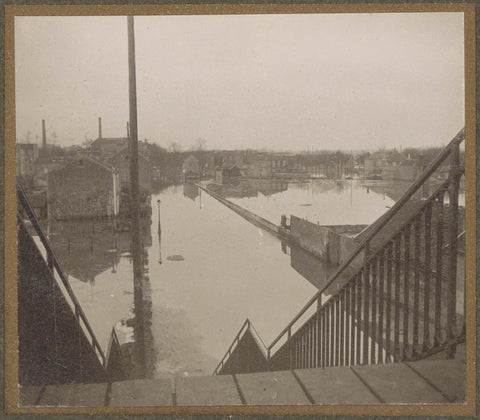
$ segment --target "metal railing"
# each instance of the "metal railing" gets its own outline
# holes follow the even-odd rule
[[[21,185],[17,183],[17,197],[19,205],[17,213],[19,223],[23,223],[23,218],[26,217],[37,234],[40,241],[44,248],[46,263],[52,274],[52,278],[57,279],[57,283],[67,294],[66,298],[69,297],[71,308],[79,325],[89,339],[88,340],[104,368],[106,364],[106,359],[102,349],[88,321],[84,312],[71,287],[67,276],[61,266],[60,262],[51,246],[49,241],[38,222],[34,212],[27,198],[25,191]]]
[[[458,239],[464,230],[459,231],[459,209],[458,204],[460,179],[465,172],[460,160],[460,146],[465,137],[463,128],[447,146],[428,166],[390,210],[370,226],[354,251],[322,288],[308,302],[267,348],[267,359],[270,370],[351,365],[420,359],[445,349],[448,358],[454,357],[456,345],[465,340],[465,298],[457,311],[457,277]],[[433,175],[444,174],[443,167],[449,157],[451,162],[448,175],[428,198],[414,199],[432,181]],[[326,291],[340,283],[339,289],[326,297]],[[399,215],[400,223],[395,227],[394,215]],[[412,199],[411,212],[406,211]],[[221,363],[230,354],[230,348]]]
[[[465,324],[463,319],[457,319],[457,257],[459,180],[465,170],[460,163],[460,145],[464,140],[463,128],[449,144],[429,165],[395,205],[371,226],[370,230],[347,260],[280,333],[267,348],[269,363],[271,370],[376,363],[420,358],[445,349],[449,358],[453,356],[456,343],[463,341],[465,337]],[[383,243],[373,251],[370,246],[376,236],[423,186],[432,175],[450,156],[450,171],[448,177],[426,200],[422,200],[418,209],[396,232],[392,232]],[[355,259],[363,254],[363,262],[353,275],[348,275],[348,280],[340,290],[321,305],[322,294],[345,273]],[[316,311],[294,332],[295,324],[318,302]],[[273,349],[282,339],[284,343],[273,353]],[[448,207],[443,203],[448,193]],[[445,243],[444,236],[448,236],[448,248]],[[457,321],[461,324],[458,332]]]
[[[213,372],[213,376],[219,374],[240,342],[245,333],[249,331],[256,342],[259,348],[266,357],[267,354],[266,346],[258,333],[248,318],[247,318],[234,339],[226,353],[221,360]]]

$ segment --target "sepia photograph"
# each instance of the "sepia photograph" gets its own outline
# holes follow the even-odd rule
[[[5,138],[14,152],[10,162],[14,212],[15,239],[4,248],[14,256],[15,275],[6,277],[6,289],[13,290],[14,343],[6,334],[16,355],[12,388],[15,409],[90,408],[172,409],[193,407],[239,414],[238,407],[298,409],[360,406],[347,413],[369,413],[368,408],[396,407],[420,414],[426,406],[456,413],[475,402],[474,387],[467,391],[469,370],[475,376],[475,134],[468,106],[466,15],[464,9],[376,12],[318,12],[305,10],[255,9],[250,13],[181,8],[170,13],[136,13],[133,7],[127,13],[24,12],[10,15],[14,53],[12,135]]]

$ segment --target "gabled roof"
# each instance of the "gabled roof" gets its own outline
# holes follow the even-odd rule
[[[50,174],[61,171],[61,170],[66,169],[74,163],[79,161],[81,160],[90,162],[104,168],[105,169],[111,172],[116,172],[114,167],[104,162],[102,162],[98,160],[91,157],[85,156],[78,156],[73,159],[69,160],[62,166],[51,170],[49,173]]]
[[[108,157],[108,161],[112,161],[113,160],[119,155],[125,152],[125,151],[129,152],[128,148],[129,150],[128,143],[127,145],[123,147],[118,151],[113,154],[109,159]],[[149,161],[148,157],[143,154],[142,152],[138,151],[138,156],[144,159],[148,162],[150,162]]]
[[[92,146],[108,145],[108,146],[112,145],[116,145],[120,143],[128,143],[128,138],[124,137],[120,138],[105,138],[101,137],[103,138],[98,138],[92,142]]]

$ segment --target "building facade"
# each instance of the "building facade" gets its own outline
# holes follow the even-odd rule
[[[119,177],[113,167],[87,157],[80,157],[66,163],[63,167],[54,170],[48,173],[47,192],[48,216],[58,220],[78,219],[114,216],[118,214],[119,206]]]

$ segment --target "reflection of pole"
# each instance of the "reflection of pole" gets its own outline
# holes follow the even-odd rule
[[[203,189],[199,188],[199,204],[201,210],[202,208],[202,190]]]
[[[128,36],[128,53],[129,75],[129,104],[130,136],[129,140],[130,148],[130,172],[131,216],[132,250],[133,261],[134,293],[135,329],[135,343],[137,368],[136,377],[145,377],[145,344],[143,314],[143,276],[142,253],[140,237],[139,208],[139,183],[138,160],[138,142],[137,119],[136,79],[135,58],[134,21],[133,16],[127,16]]]
[[[159,247],[159,261],[158,259],[159,264],[162,264],[161,245],[161,223],[160,208],[161,200],[157,200],[158,214],[158,229]]]
[[[350,191],[351,189],[350,194],[350,205],[352,208],[353,200],[353,180],[350,181],[351,188]]]

